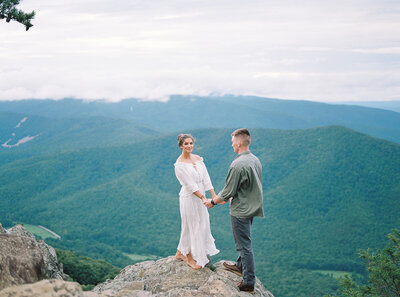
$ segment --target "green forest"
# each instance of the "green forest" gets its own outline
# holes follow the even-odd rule
[[[353,129],[372,136],[400,143],[400,113],[388,110],[351,105],[329,104],[319,102],[275,99],[252,96],[192,96],[172,95],[167,102],[151,101],[146,101],[138,99],[128,99],[113,103],[100,100],[94,101],[86,101],[77,99],[0,101],[0,112],[18,114],[22,117],[29,116],[28,123],[37,116],[41,117],[43,121],[52,124],[43,126],[41,130],[54,130],[62,126],[66,131],[59,131],[55,138],[46,149],[50,149],[57,144],[52,142],[63,142],[69,149],[72,141],[77,149],[89,145],[94,146],[92,134],[103,130],[105,138],[110,139],[111,128],[115,130],[114,139],[117,143],[121,142],[121,133],[134,138],[132,131],[142,134],[147,129],[165,134],[183,129],[190,130],[202,128],[235,128],[239,127],[281,129],[301,129],[333,125],[338,125]],[[4,128],[13,122],[6,122],[4,127],[0,127],[0,138],[8,137],[10,131]],[[126,122],[132,124],[132,130],[127,129]],[[81,147],[76,142],[78,134],[84,137],[79,137]],[[102,138],[98,138],[99,145],[105,144]],[[32,124],[27,124],[21,129],[29,129]],[[3,124],[1,120],[7,115],[0,114],[0,123]],[[51,135],[43,134],[42,138],[51,137]],[[132,139],[125,138],[126,142],[132,143]],[[73,130],[79,126],[80,130]],[[24,150],[24,146],[17,149]],[[98,125],[98,130],[94,129]]]
[[[84,289],[89,290],[93,289],[94,286],[100,283],[102,283],[108,279],[112,279],[119,273],[120,269],[110,264],[103,260],[95,260],[91,258],[83,256],[77,256],[74,252],[61,250],[62,249],[56,249],[57,258],[59,262],[63,264],[63,269],[64,273],[68,274],[71,279],[81,284]]]
[[[375,138],[338,125],[297,130],[253,129],[251,151],[260,158],[263,168],[264,206],[266,219],[255,219],[253,226],[253,242],[256,261],[256,273],[263,283],[276,297],[307,296],[320,296],[336,293],[340,285],[333,272],[347,272],[360,281],[366,281],[367,273],[363,262],[357,254],[360,249],[384,248],[386,235],[400,225],[400,145]],[[176,133],[158,135],[123,145],[89,148],[46,154],[17,156],[9,153],[7,161],[0,163],[0,220],[5,227],[20,223],[45,226],[62,236],[61,240],[47,238],[46,242],[59,249],[72,251],[78,256],[107,261],[120,269],[135,262],[129,255],[141,255],[150,257],[163,257],[175,254],[180,232],[180,222],[178,198],[179,184],[175,178],[173,165],[180,152],[176,142]],[[196,138],[195,153],[203,156],[216,191],[221,190],[230,163],[234,157],[230,141],[231,129],[199,129],[190,131]],[[223,259],[234,260],[236,256],[229,220],[229,206],[212,207],[210,214],[212,233],[221,252],[212,261]]]

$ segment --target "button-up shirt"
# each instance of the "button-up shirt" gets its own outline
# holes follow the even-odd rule
[[[219,198],[225,201],[232,197],[230,213],[233,216],[241,218],[248,218],[257,216],[264,217],[263,204],[262,177],[262,167],[258,158],[249,151],[245,151],[237,156],[231,163],[224,187],[218,195]]]

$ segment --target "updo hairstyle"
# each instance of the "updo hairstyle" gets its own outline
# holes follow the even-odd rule
[[[190,134],[179,134],[177,138],[178,142],[178,146],[180,147],[182,146],[184,141],[186,140],[184,139],[191,138],[194,144],[195,140],[194,137]]]

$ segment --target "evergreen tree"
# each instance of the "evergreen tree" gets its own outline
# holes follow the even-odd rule
[[[400,230],[394,230],[393,233],[388,235],[390,241],[387,247],[374,253],[370,249],[360,252],[360,256],[366,261],[367,269],[369,277],[369,281],[367,285],[360,286],[355,283],[351,277],[347,276],[341,281],[341,296],[346,297],[373,297],[377,296],[382,297],[396,297],[400,296]]]
[[[30,13],[26,13],[21,10],[17,9],[16,7],[20,2],[20,0],[0,0],[0,19],[6,19],[6,22],[11,22],[9,21],[14,20],[26,26],[26,30],[27,32],[31,26],[32,28],[31,20],[34,18],[35,14],[35,10]]]

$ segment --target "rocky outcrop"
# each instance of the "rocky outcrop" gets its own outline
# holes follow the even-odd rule
[[[0,224],[0,234],[6,234],[7,232],[2,226],[1,222]]]
[[[44,278],[46,274],[43,256],[39,248],[35,239],[17,236],[12,234],[0,234],[0,289],[13,285],[36,282]]]
[[[242,278],[224,269],[222,265],[222,261],[215,264],[215,270],[207,268],[196,270],[191,268],[183,262],[177,260],[172,256],[155,261],[147,261],[128,266],[121,271],[115,278],[98,285],[91,292],[83,292],[81,286],[77,283],[65,281],[69,277],[62,272],[62,268],[58,263],[54,249],[43,242],[38,240],[22,226],[18,225],[4,232],[0,224],[0,297],[126,297],[165,297],[169,296],[194,297],[239,297],[252,296],[274,297],[271,293],[265,289],[261,282],[257,278],[254,294],[245,293],[238,290],[236,285]]]
[[[191,268],[183,262],[177,260],[172,256],[155,261],[148,261],[129,266],[124,269],[112,280],[108,280],[94,288],[92,292],[100,292],[114,296],[152,296],[156,297],[169,296],[195,297],[216,296],[251,296],[249,293],[241,292],[237,289],[236,285],[242,278],[226,270],[222,266],[222,261],[217,263],[215,271],[206,268],[195,270]],[[255,290],[253,296],[274,297],[271,293],[265,289],[261,282],[257,279]]]
[[[274,297],[271,293],[265,289],[261,282],[257,278],[254,294],[251,294],[239,291],[236,286],[241,278],[230,272],[223,269],[222,264],[223,260],[215,265],[215,271],[205,268],[198,270],[194,270],[188,266],[183,262],[177,260],[172,256],[156,261],[148,261],[129,266],[122,270],[113,280],[109,280],[97,286],[91,292],[83,292],[79,284],[60,280],[45,280],[31,284],[9,287],[0,292],[0,297],[89,297],[204,297],[244,297],[253,296]]]
[[[13,234],[17,236],[24,237],[33,238],[31,239],[36,239],[34,235],[31,233],[25,228],[21,225],[17,224],[19,225],[14,226],[6,231],[10,234]]]
[[[62,265],[58,263],[56,254],[54,248],[49,246],[41,240],[36,240],[34,236],[21,225],[18,225],[8,230],[8,233],[0,233],[0,290],[9,286],[36,282],[40,280],[52,278],[68,280],[69,278],[62,270]]]

